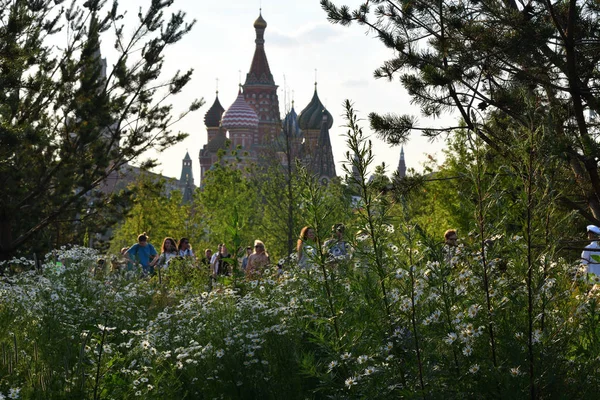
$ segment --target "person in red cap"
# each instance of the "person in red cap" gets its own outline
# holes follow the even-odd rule
[[[600,234],[600,228],[594,225],[587,225],[587,233],[588,239],[592,241],[585,249],[582,253],[581,258],[581,263],[587,267],[587,271],[596,275],[600,275],[600,245],[598,242],[598,238]],[[592,256],[596,256],[599,258],[597,259]]]

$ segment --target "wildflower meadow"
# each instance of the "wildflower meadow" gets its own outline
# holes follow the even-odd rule
[[[350,157],[347,169],[359,199],[346,218],[348,254],[333,256],[323,245],[323,233],[331,223],[333,204],[325,186],[305,175],[301,196],[303,222],[318,232],[314,241],[304,243],[309,259],[301,269],[295,253],[276,261],[249,278],[234,261],[232,276],[213,278],[208,268],[195,265],[192,259],[174,259],[162,273],[147,278],[138,270],[119,267],[119,260],[98,250],[74,245],[54,249],[42,259],[17,258],[0,263],[0,399],[390,399],[394,398],[443,399],[537,398],[596,399],[600,390],[599,276],[589,274],[574,253],[562,250],[552,238],[573,216],[558,212],[544,187],[543,168],[545,159],[528,158],[531,168],[511,175],[491,174],[475,142],[460,163],[468,182],[454,191],[454,213],[469,225],[455,244],[447,244],[422,228],[436,214],[425,207],[428,197],[391,196],[366,177],[372,151],[348,107]]]

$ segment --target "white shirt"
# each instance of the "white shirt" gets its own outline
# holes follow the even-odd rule
[[[597,275],[600,275],[600,261],[593,260],[592,255],[600,256],[600,245],[597,241],[593,241],[590,245],[586,246],[585,250],[582,252],[581,259],[581,263],[586,266],[588,271]]]
[[[194,258],[195,256],[191,248],[189,248],[185,250],[179,250],[179,256],[183,257],[187,257],[186,256]]]
[[[158,264],[162,264],[163,269],[167,269],[169,265],[170,260],[178,256],[178,255],[179,254],[170,252],[168,253],[162,253],[161,255],[161,259]]]
[[[210,262],[211,267],[213,268],[213,272],[216,274],[218,273],[218,263],[216,262],[218,258],[218,254],[220,254],[217,252],[212,255]]]

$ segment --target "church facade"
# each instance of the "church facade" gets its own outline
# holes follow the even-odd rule
[[[329,131],[333,124],[333,119],[318,97],[316,82],[313,97],[305,108],[298,115],[293,106],[283,120],[281,118],[276,84],[270,69],[265,50],[265,32],[267,25],[261,13],[254,23],[255,36],[255,51],[244,84],[240,86],[237,97],[228,109],[224,109],[219,100],[218,93],[212,105],[205,115],[204,120],[207,132],[207,142],[200,151],[199,158],[201,170],[201,187],[206,173],[219,159],[219,150],[226,148],[228,142],[232,149],[240,149],[241,164],[260,163],[262,159],[275,155],[282,164],[286,163],[285,151],[289,151],[293,160],[298,160],[324,184],[336,176],[335,168]],[[288,142],[288,146],[281,145]]]

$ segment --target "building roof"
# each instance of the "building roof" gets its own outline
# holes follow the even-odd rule
[[[240,90],[236,99],[223,115],[221,125],[227,130],[245,128],[258,128],[259,119],[255,111],[245,100],[241,90]]]
[[[263,13],[259,12],[259,17],[255,20],[254,25],[253,25],[255,29],[265,29],[267,26],[267,24],[265,20],[263,19],[262,14]]]
[[[298,123],[298,117],[292,105],[291,109],[285,117],[282,123],[282,127],[294,136],[299,137],[301,136],[301,132]]]
[[[204,147],[201,151],[201,155],[207,155],[211,153],[217,153],[219,149],[225,148],[225,143],[226,145],[227,138],[225,134],[221,129]]]
[[[275,85],[274,79],[270,69],[266,54],[264,48],[264,32],[267,25],[261,14],[254,23],[254,27],[256,32],[256,38],[255,40],[256,46],[250,69],[246,77],[246,80],[244,86],[249,85]]]
[[[323,114],[320,131],[318,139],[318,143],[313,160],[313,166],[312,164],[313,173],[316,173],[321,178],[325,177],[330,179],[336,176],[334,161],[328,126],[329,122],[327,115]]]
[[[205,115],[204,120],[206,127],[219,127],[222,115],[225,111],[219,100],[218,95],[218,90],[216,96],[214,103],[210,108]]]
[[[312,98],[310,102],[299,115],[298,122],[300,129],[305,130],[320,130],[323,119],[325,116],[327,119],[327,129],[330,129],[333,125],[333,117],[326,109],[320,100],[317,93],[316,84],[315,85],[315,90]]]

